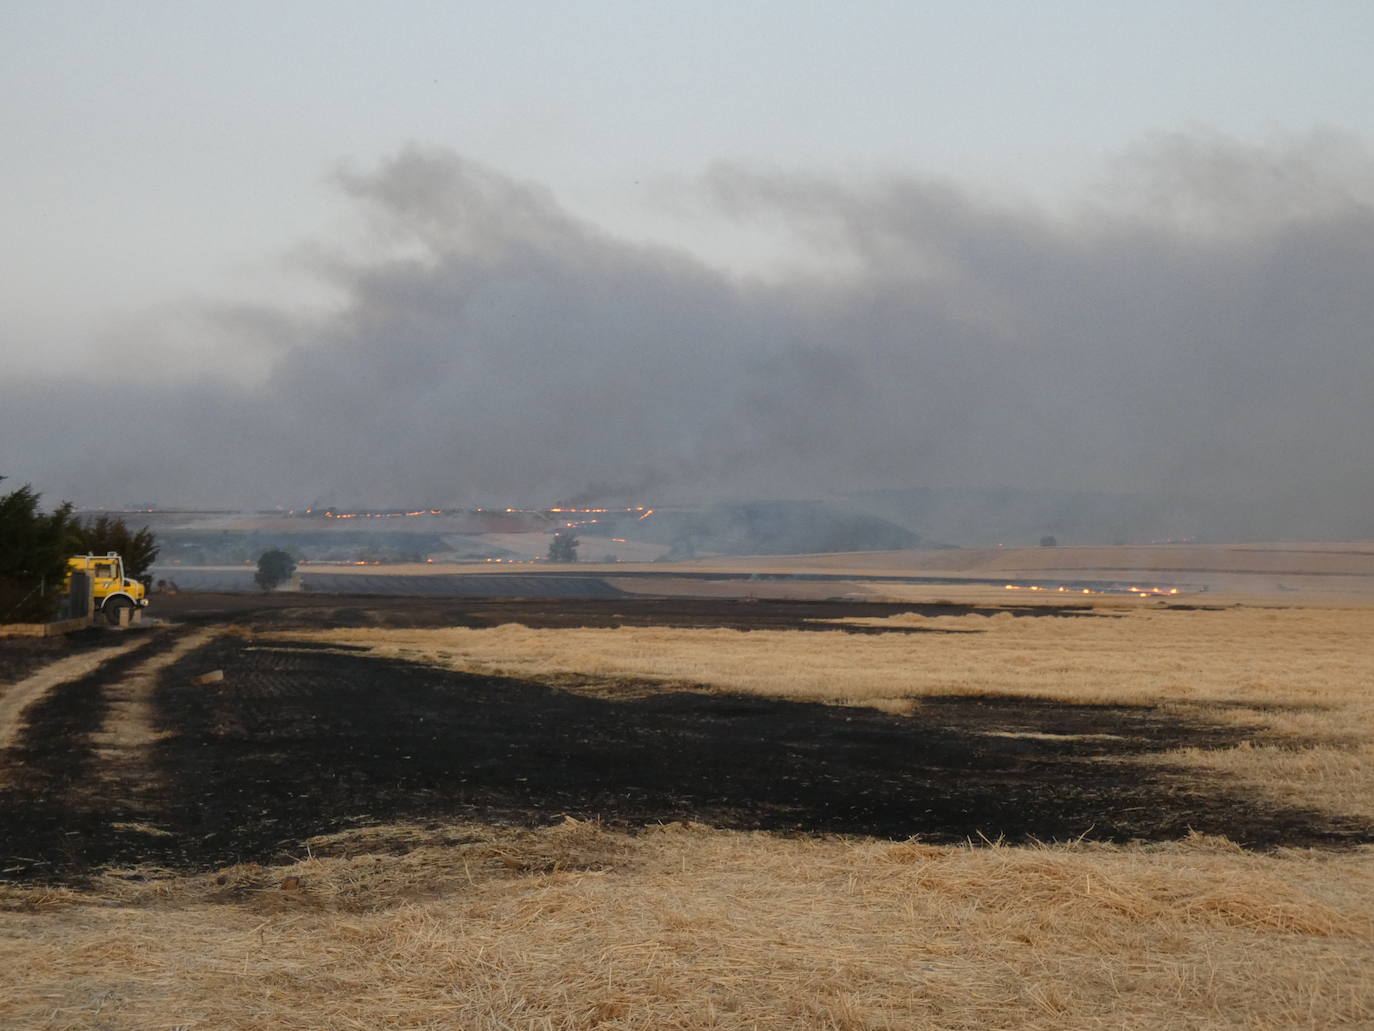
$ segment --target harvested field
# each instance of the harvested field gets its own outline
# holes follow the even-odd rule
[[[270,599],[255,606],[178,595],[185,623],[141,631],[135,647],[30,699],[0,761],[0,950],[0,1025],[31,1028],[278,1027],[878,1027],[1357,1026],[1374,1019],[1374,830],[1369,609],[1202,609],[1120,603],[1087,607],[609,600],[567,604],[451,599]]]

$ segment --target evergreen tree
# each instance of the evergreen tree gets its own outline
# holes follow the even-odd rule
[[[90,521],[76,521],[73,526],[72,553],[102,555],[112,551],[122,556],[126,575],[148,583],[150,579],[149,571],[160,550],[153,535],[147,526],[136,532],[131,532],[123,519],[101,515]]]
[[[62,503],[50,514],[41,513],[38,506],[40,496],[27,485],[16,491],[0,496],[0,622],[43,622],[53,617],[65,581],[73,523],[70,503]]]

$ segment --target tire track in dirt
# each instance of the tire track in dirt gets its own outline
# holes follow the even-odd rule
[[[118,680],[106,686],[103,692],[106,708],[102,726],[91,738],[96,756],[103,761],[139,761],[139,750],[170,734],[154,728],[152,696],[159,672],[214,638],[221,631],[211,628],[204,628],[186,634],[169,649],[149,658]]]
[[[125,834],[162,837],[172,834],[164,827],[162,781],[150,762],[151,746],[175,732],[157,729],[153,694],[163,670],[219,635],[221,629],[208,627],[185,633],[168,648],[153,655],[102,687],[103,718],[99,728],[89,735],[93,758],[91,790],[110,800],[112,812],[117,809],[121,818],[111,823],[114,829]]]
[[[88,870],[153,854],[169,832],[164,828],[165,786],[148,761],[161,737],[153,695],[156,684],[170,663],[185,658],[220,632],[217,627],[159,629],[108,653],[86,653],[87,664],[65,664],[61,671],[47,670],[53,683],[46,691],[30,696],[23,719],[15,721],[11,748],[0,752],[0,880],[62,870]]]
[[[29,677],[8,688],[0,697],[0,752],[13,748],[24,725],[23,713],[55,687],[90,674],[109,661],[148,642],[142,639],[134,639],[115,646],[73,656],[56,661]]]

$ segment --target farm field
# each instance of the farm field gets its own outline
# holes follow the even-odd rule
[[[0,1026],[43,1028],[588,1028],[1357,1027],[1374,1020],[1374,606],[1322,596],[1254,600],[1037,599],[944,591],[898,601],[718,598],[499,599],[177,595],[160,600],[163,624],[70,643],[0,642],[0,843]]]

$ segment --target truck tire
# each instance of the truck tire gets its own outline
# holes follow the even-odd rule
[[[134,607],[132,601],[124,596],[116,596],[107,599],[101,609],[109,625],[116,626],[120,625],[120,615],[122,610],[130,610]]]

